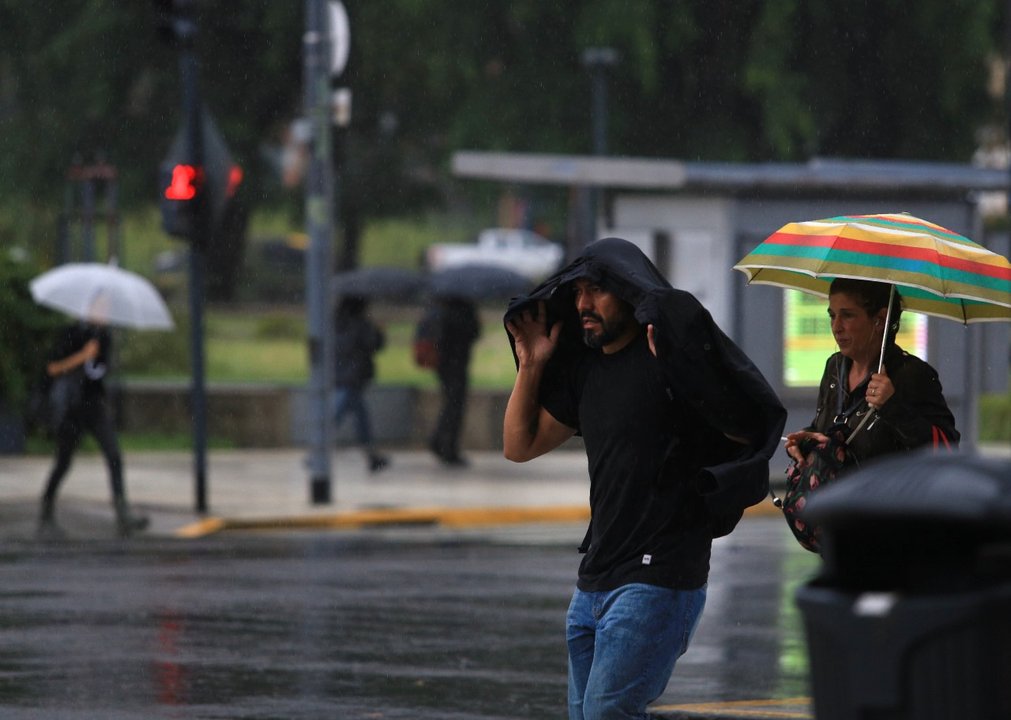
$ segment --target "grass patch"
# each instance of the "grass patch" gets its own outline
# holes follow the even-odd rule
[[[210,309],[205,316],[205,371],[208,382],[235,383],[307,383],[309,376],[305,315],[300,308],[286,310],[274,309],[265,314],[247,310]],[[190,375],[189,325],[184,317],[177,317],[177,327],[169,333],[122,333],[120,344],[120,373],[128,379],[183,379]],[[376,355],[376,383],[431,388],[438,386],[435,374],[414,364],[412,346],[416,323],[421,308],[378,308],[375,316],[386,332],[386,346]],[[481,313],[482,333],[474,348],[470,369],[471,385],[479,389],[504,390],[511,388],[515,373],[515,366],[498,309],[486,308]]]
[[[998,442],[1011,443],[1011,393],[1002,395],[985,395],[980,397],[980,426],[979,433],[981,442]]]

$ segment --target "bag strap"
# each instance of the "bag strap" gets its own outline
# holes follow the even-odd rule
[[[933,447],[935,454],[939,450],[941,445],[943,444],[945,450],[949,452],[951,451],[951,447],[948,438],[942,429],[935,425],[932,425],[932,437]]]

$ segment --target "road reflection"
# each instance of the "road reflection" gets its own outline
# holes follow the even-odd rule
[[[469,718],[555,719],[564,713],[566,681],[564,618],[579,559],[575,549],[582,526],[555,526],[534,541],[518,530],[487,534],[420,531],[253,536],[228,533],[198,541],[143,540],[128,545],[98,541],[42,546],[30,542],[10,547],[0,558],[0,622],[5,640],[0,652],[0,716],[11,719],[48,717],[395,718],[454,720]],[[681,661],[661,702],[680,703],[806,695],[806,661],[800,622],[792,601],[792,588],[812,574],[818,560],[796,547],[780,519],[747,520],[715,549],[708,605],[693,647]]]

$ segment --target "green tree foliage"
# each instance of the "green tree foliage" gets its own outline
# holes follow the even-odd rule
[[[765,3],[750,41],[751,53],[745,86],[761,109],[763,144],[757,149],[775,157],[802,158],[812,154],[832,156],[929,159],[967,161],[975,146],[977,130],[985,123],[997,119],[999,105],[987,96],[988,63],[1000,47],[995,44],[1001,25],[998,3],[973,0],[907,3],[902,0],[864,0],[842,6],[829,0],[787,0]]]
[[[62,197],[64,172],[76,155],[88,163],[100,151],[121,170],[123,203],[152,202],[156,196],[156,171],[182,121],[177,52],[157,37],[155,8],[151,2],[120,3],[115,0],[66,0],[37,3],[0,0],[0,130],[5,148],[0,159],[0,184],[6,197],[11,193],[53,201]],[[198,41],[203,95],[235,155],[246,168],[257,168],[261,144],[277,137],[281,126],[297,111],[300,95],[300,15],[298,4],[253,0],[238,3],[221,0],[200,3],[201,36]]]
[[[986,93],[988,62],[999,48],[1001,17],[997,0],[861,0],[843,5],[827,0],[492,0],[454,4],[441,0],[344,0],[352,23],[352,55],[344,81],[354,89],[354,120],[343,162],[348,201],[364,214],[391,213],[432,198],[416,189],[441,187],[449,154],[459,148],[585,153],[590,151],[590,82],[579,56],[587,46],[615,47],[622,60],[610,73],[609,148],[619,154],[713,160],[802,160],[813,155],[968,160],[978,127],[996,117],[996,104]],[[109,0],[0,1],[0,198],[59,206],[65,169],[76,152],[88,156],[100,149],[120,168],[124,205],[154,201],[156,168],[180,122],[180,97],[176,51],[158,40],[153,3]],[[199,52],[205,98],[247,179],[249,202],[271,201],[279,194],[275,168],[264,159],[291,120],[302,112],[303,1],[201,0]]]
[[[12,253],[0,252],[0,347],[5,349],[0,355],[0,408],[17,413],[25,410],[32,384],[40,381],[44,376],[44,365],[55,328],[66,321],[62,316],[38,305],[32,300],[29,288],[29,280],[39,272],[36,266]]]

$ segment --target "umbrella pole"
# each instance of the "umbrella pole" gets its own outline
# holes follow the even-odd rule
[[[889,299],[886,314],[886,319],[879,358],[878,373],[881,373],[883,366],[883,359],[889,331],[892,307],[895,294],[895,285],[891,284]]]
[[[878,373],[882,372],[883,366],[883,359],[886,346],[890,323],[892,306],[895,293],[895,286],[893,283],[891,286],[886,315],[886,319],[879,358]],[[865,415],[861,421],[847,439],[849,443],[865,426],[872,417],[876,415],[876,411],[871,408]]]

